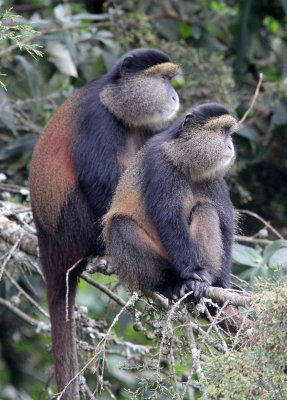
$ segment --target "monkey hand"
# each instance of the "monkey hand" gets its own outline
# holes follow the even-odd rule
[[[194,271],[192,274],[192,278],[185,281],[182,285],[180,291],[180,297],[181,297],[186,293],[191,290],[193,291],[193,295],[195,299],[199,299],[203,296],[206,289],[206,288],[212,284],[212,280],[210,275],[207,270],[203,269],[202,269]]]
[[[181,266],[179,273],[180,278],[184,280],[193,279],[193,278],[196,279],[200,280],[201,278],[194,272],[201,271],[202,269],[200,266],[199,262],[193,265],[189,265],[183,268]]]

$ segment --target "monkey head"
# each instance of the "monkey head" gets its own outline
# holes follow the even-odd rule
[[[158,50],[152,49],[138,49],[130,52],[120,59],[112,71],[113,80],[106,85],[100,94],[100,99],[103,105],[117,118],[122,121],[125,125],[136,128],[144,128],[153,131],[161,130],[167,127],[178,111],[179,105],[179,98],[171,83],[172,78],[180,73],[180,67],[170,61],[170,58],[164,53]]]
[[[178,133],[177,138],[163,144],[165,154],[178,169],[188,176],[188,180],[192,182],[223,177],[234,162],[235,158],[235,152],[231,137],[231,134],[238,130],[238,125],[236,119],[231,116],[226,108],[221,105],[214,103],[209,103],[198,106],[186,113]]]

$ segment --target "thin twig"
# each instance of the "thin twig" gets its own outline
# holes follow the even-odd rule
[[[13,246],[9,251],[9,252],[2,264],[0,271],[0,283],[6,266],[12,257],[15,251],[22,239],[23,235],[23,233],[22,233],[19,238]]]
[[[163,347],[166,336],[171,319],[173,316],[175,311],[178,307],[189,295],[193,293],[193,291],[191,291],[187,293],[174,304],[168,314],[168,317],[162,330],[162,337],[159,349],[158,355],[158,359],[156,369],[156,383],[155,394],[157,391],[158,386],[159,388],[160,372],[160,364]]]
[[[82,258],[78,260],[72,267],[67,270],[66,275],[66,322],[70,321],[69,320],[69,276],[70,272],[72,272],[83,260],[83,258]]]
[[[200,352],[197,348],[195,339],[194,337],[193,328],[191,324],[190,318],[188,313],[186,313],[184,318],[186,334],[187,334],[188,343],[191,351],[193,361],[192,370],[193,371],[195,369],[197,375],[199,380],[200,381],[204,379],[204,375],[199,361]],[[191,373],[192,376],[192,371]]]
[[[175,14],[165,13],[161,13],[163,14],[157,14],[151,15],[146,18],[147,21],[150,21],[156,19],[170,19],[174,20],[178,22],[182,22],[189,25],[192,25],[193,21],[194,20],[189,19],[185,19]]]
[[[12,283],[26,299],[32,303],[45,317],[49,318],[49,314],[30,296],[18,283],[8,272],[9,271],[4,270],[4,273],[7,277]]]
[[[209,311],[207,306],[204,303],[204,307],[206,315],[208,319],[211,323],[207,331],[207,334],[210,334],[209,333],[214,326],[214,328],[217,334],[226,353],[228,353],[228,348],[224,339],[221,334],[217,325],[217,323],[221,314],[223,313],[224,309],[228,306],[229,302],[227,301],[226,301],[219,311],[217,315],[214,317],[212,317]],[[201,343],[199,351],[201,352],[204,344],[205,342],[205,340],[204,337]]]
[[[176,373],[176,368],[175,361],[174,350],[173,346],[174,342],[173,337],[171,341],[170,354],[170,359],[172,371],[172,376],[173,378],[176,391],[176,395],[178,400],[180,400],[180,395],[179,391],[177,378]]]
[[[33,326],[37,326],[39,325],[39,321],[31,317],[25,313],[17,307],[12,304],[11,302],[0,297],[0,304],[4,305],[7,308],[14,313],[19,317]]]
[[[259,76],[259,78],[255,92],[250,105],[246,112],[245,112],[243,116],[238,123],[238,125],[241,125],[246,119],[249,113],[250,113],[254,106],[256,100],[259,94],[259,93],[263,78],[263,73],[260,73]]]
[[[119,304],[119,305],[124,306],[126,305],[126,302],[105,286],[101,284],[95,280],[91,278],[85,274],[81,274],[80,277],[87,282],[93,286],[99,289],[113,300]]]
[[[237,211],[241,213],[244,213],[249,215],[259,220],[275,234],[279,239],[284,240],[284,238],[276,229],[272,227],[272,225],[263,218],[256,213],[252,212],[248,210],[246,210],[238,209]]]
[[[244,236],[238,235],[236,235],[235,234],[234,239],[236,242],[251,243],[265,245],[271,244],[272,242],[271,240],[251,237]]]
[[[235,348],[239,340],[239,337],[242,330],[245,326],[246,321],[248,318],[249,314],[253,311],[254,305],[255,304],[253,304],[246,313],[243,319],[240,327],[233,341],[232,347],[231,351],[233,351]]]

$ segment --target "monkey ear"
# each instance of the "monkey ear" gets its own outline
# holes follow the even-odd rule
[[[121,73],[122,73],[131,69],[133,65],[133,58],[135,57],[131,56],[127,56],[122,62],[120,69]]]
[[[187,115],[186,113],[184,120],[182,124],[182,128],[183,127],[190,123],[194,118],[194,114],[192,113],[188,113]]]

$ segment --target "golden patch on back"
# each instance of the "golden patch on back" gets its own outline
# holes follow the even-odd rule
[[[72,155],[71,120],[73,116],[73,104],[75,99],[74,97],[67,100],[61,108],[61,118],[58,118],[57,111],[45,128],[36,146],[33,154],[30,178],[30,184],[32,196],[33,211],[41,224],[52,233],[56,228],[62,208],[66,204],[69,193],[75,185],[76,176],[75,165]],[[45,148],[45,153],[40,149]]]

